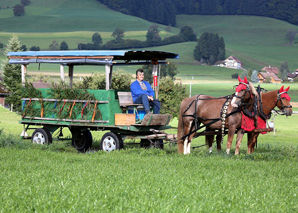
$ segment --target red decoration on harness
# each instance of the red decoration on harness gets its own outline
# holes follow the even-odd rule
[[[288,89],[289,91],[290,86],[285,89],[284,90],[284,86],[282,86],[279,91],[279,94],[281,94],[280,97],[283,98],[284,98],[289,101],[292,99],[290,97],[287,93]]]
[[[242,121],[241,128],[246,131],[253,131],[255,129],[262,129],[266,128],[266,121],[261,118],[260,117],[259,115],[257,122],[257,127],[254,126],[254,118],[251,118],[243,114],[243,112],[241,112],[242,114]],[[268,132],[263,132],[260,134],[265,134]]]
[[[248,84],[248,82],[246,76],[245,76],[243,80],[238,76],[239,84],[236,89],[236,92],[241,92],[239,91],[245,90]]]

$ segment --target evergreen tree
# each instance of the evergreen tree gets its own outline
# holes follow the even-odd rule
[[[17,36],[14,34],[8,42],[8,44],[4,52],[5,58],[2,62],[3,76],[3,84],[9,91],[11,95],[7,97],[5,101],[10,104],[13,104],[13,110],[16,111],[20,111],[21,99],[21,65],[17,64],[9,64],[9,59],[6,57],[8,52],[17,52],[21,51],[21,47],[20,42]]]
[[[68,50],[68,44],[64,41],[62,42],[61,42],[60,46],[60,50]]]
[[[258,83],[259,81],[258,75],[258,71],[254,70],[252,73],[251,78],[251,82],[254,83]]]
[[[282,63],[280,67],[279,77],[283,80],[287,80],[287,74],[290,73],[289,67],[288,66],[288,62],[286,61]]]

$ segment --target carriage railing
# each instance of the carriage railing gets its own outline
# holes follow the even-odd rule
[[[61,100],[57,99],[29,98],[22,98],[22,119],[38,120],[51,121],[57,121],[85,123],[109,123],[109,120],[103,120],[101,111],[99,108],[99,104],[108,104],[108,101],[88,100],[73,100],[65,99]]]

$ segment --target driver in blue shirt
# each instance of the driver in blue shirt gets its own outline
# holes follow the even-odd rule
[[[160,110],[160,103],[161,102],[156,99],[154,99],[154,92],[151,86],[148,82],[143,80],[144,78],[144,72],[141,68],[136,71],[136,81],[133,82],[130,87],[134,105],[135,104],[143,104],[144,108],[145,108],[146,114],[151,114],[150,110],[150,106],[154,107],[153,108],[153,113],[155,114],[159,114]]]

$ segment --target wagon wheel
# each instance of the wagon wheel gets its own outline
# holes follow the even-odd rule
[[[40,129],[42,128],[39,128],[35,130],[32,135],[32,142],[38,144],[47,144],[47,145],[52,143],[52,136],[49,130],[45,129],[46,128]]]
[[[100,144],[100,149],[106,151],[110,152],[111,151],[117,150],[123,148],[123,143],[122,139],[119,135],[112,132],[107,132],[109,133],[105,133],[102,138]]]
[[[151,140],[152,142],[152,144],[149,140],[145,139],[141,139],[140,146],[143,148],[151,148],[149,147],[163,149],[164,146],[163,141],[162,139],[157,139]]]
[[[81,129],[73,129],[71,130],[72,136],[72,145],[80,152],[86,152],[92,145],[92,135],[90,131],[89,130],[81,131],[79,130]]]

